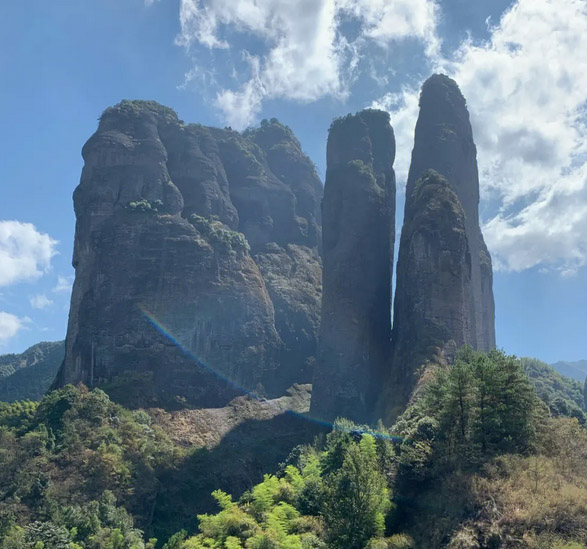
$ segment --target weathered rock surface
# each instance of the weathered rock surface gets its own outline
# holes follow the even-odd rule
[[[472,340],[472,329],[469,308],[471,300],[471,255],[465,227],[465,213],[456,194],[451,188],[446,179],[436,172],[429,170],[417,181],[407,198],[404,223],[400,243],[397,271],[397,288],[394,306],[393,346],[392,367],[382,395],[382,415],[387,420],[396,416],[407,402],[411,392],[418,382],[420,366],[443,352],[450,353]]]
[[[262,481],[265,474],[275,474],[288,459],[295,447],[302,444],[311,444],[317,435],[326,430],[306,417],[312,389],[309,385],[295,385],[282,397],[264,401],[245,396],[236,398],[223,408],[187,409],[177,411],[147,410],[153,418],[153,423],[162,427],[174,442],[185,447],[197,448],[178,467],[170,468],[160,480],[160,489],[154,502],[152,530],[162,540],[182,528],[197,528],[197,514],[217,512],[217,503],[211,495],[214,490],[220,489],[230,494],[236,499]]]
[[[330,130],[327,151],[327,172],[322,210],[323,218],[323,294],[319,360],[315,374],[311,410],[313,416],[329,422],[342,415],[358,422],[367,422],[373,419],[376,400],[383,382],[390,349],[391,286],[394,238],[395,176],[392,168],[395,154],[395,141],[388,114],[380,111],[367,110],[335,121]]]
[[[156,424],[162,426],[172,441],[180,446],[211,449],[217,447],[232,430],[249,421],[268,421],[287,413],[304,414],[309,412],[312,386],[308,384],[302,385],[294,384],[284,395],[275,399],[261,400],[248,396],[237,397],[222,408],[210,408],[188,409],[173,411],[166,411],[162,409],[150,409],[149,413],[154,419]]]
[[[494,308],[491,259],[480,230],[478,209],[479,199],[479,184],[475,145],[465,100],[455,82],[444,75],[434,75],[423,84],[420,100],[420,113],[416,127],[413,153],[406,191],[406,205],[399,253],[392,339],[393,352],[390,374],[380,401],[379,412],[389,423],[405,405],[416,382],[418,368],[440,354],[449,360],[456,349],[466,343],[479,350],[487,351],[495,346]]]
[[[487,351],[495,347],[495,317],[492,284],[492,262],[480,229],[479,220],[479,180],[475,145],[465,99],[454,81],[446,76],[437,74],[430,77],[423,85],[420,100],[420,112],[415,131],[415,139],[407,185],[406,196],[410,195],[418,180],[426,170],[433,169],[445,177],[457,195],[465,213],[465,226],[471,252],[472,299],[470,303],[471,337],[467,342],[477,349]]]
[[[317,252],[320,233],[318,207],[322,187],[312,165],[289,130],[274,120],[245,136],[232,131],[183,124],[172,110],[152,102],[126,101],[105,111],[98,129],[83,148],[84,169],[73,199],[77,218],[74,252],[75,279],[66,344],[66,357],[54,385],[81,381],[91,386],[101,384],[125,404],[147,405],[173,401],[205,406],[220,406],[244,390],[279,396],[293,382],[310,382],[309,368],[316,353],[321,287],[321,261]],[[283,167],[273,147],[284,148]],[[304,334],[302,338],[292,338],[292,331]],[[279,178],[272,169],[288,174]],[[286,354],[296,360],[284,361]]]

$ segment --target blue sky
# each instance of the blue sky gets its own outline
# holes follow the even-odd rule
[[[333,118],[372,105],[390,110],[398,144],[396,167],[400,189],[398,219],[401,223],[402,188],[409,163],[420,83],[434,71],[445,71],[459,82],[470,108],[481,173],[483,230],[494,258],[498,345],[513,353],[554,361],[587,358],[587,127],[587,4],[585,0],[518,0],[514,1],[418,0],[72,0],[9,2],[0,3],[0,186],[0,353],[21,351],[37,341],[64,338],[72,277],[71,257],[75,222],[71,197],[82,170],[81,147],[96,128],[101,111],[124,98],[154,99],[175,109],[183,120],[239,128],[273,115],[292,128],[323,176],[327,130]]]

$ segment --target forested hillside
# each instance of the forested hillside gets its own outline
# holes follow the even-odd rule
[[[50,387],[63,360],[65,352],[64,341],[59,342],[41,342],[31,347],[21,354],[14,354],[0,355],[0,401],[10,402],[20,400],[40,400]]]
[[[156,420],[160,412],[147,410],[129,411],[111,402],[103,391],[67,386],[44,397],[40,402],[20,402],[0,405],[0,539],[2,548],[134,548],[165,547],[169,549],[226,548],[367,548],[492,547],[580,548],[587,544],[587,434],[574,413],[558,406],[555,414],[539,397],[525,370],[547,386],[552,372],[496,351],[484,355],[467,348],[460,351],[452,367],[430,365],[424,374],[417,396],[391,429],[360,426],[339,418],[331,428],[317,428],[308,418],[303,420],[314,433],[305,443],[301,431],[287,458],[242,494],[232,498],[229,489],[214,491],[218,512],[190,517],[185,511],[193,506],[195,493],[178,490],[181,485],[196,486],[198,478],[209,484],[242,467],[238,452],[210,479],[212,454],[174,442]],[[283,424],[276,434],[292,429]],[[268,440],[262,444],[266,451],[272,443]]]
[[[562,375],[583,383],[584,383],[585,379],[587,376],[587,360],[581,360],[572,362],[566,361],[559,361],[550,365]]]

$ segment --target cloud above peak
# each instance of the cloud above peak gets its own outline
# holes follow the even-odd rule
[[[236,75],[234,85],[221,87],[217,91],[215,103],[226,122],[237,129],[242,129],[253,122],[267,99],[284,99],[302,102],[310,102],[326,97],[345,99],[358,72],[363,49],[369,41],[384,46],[409,38],[414,38],[423,42],[425,50],[431,54],[438,51],[439,41],[435,33],[437,9],[433,0],[398,0],[394,2],[382,0],[301,0],[295,2],[287,0],[180,0],[180,20],[181,30],[176,42],[190,51],[194,46],[223,51],[236,49],[239,56],[247,62],[248,75]],[[349,23],[358,29],[351,38],[343,32],[344,23]],[[243,43],[254,43],[257,51],[253,54]],[[201,71],[191,71],[189,78]]]
[[[477,147],[483,205],[484,232],[497,269],[514,272],[536,267],[570,276],[587,263],[587,230],[583,227],[587,214],[587,55],[587,0],[515,0],[495,24],[488,20],[488,38],[482,41],[470,36],[452,51],[442,48],[439,24],[443,19],[440,0],[258,0],[180,0],[180,33],[176,40],[197,62],[187,78],[205,77],[206,86],[225,122],[239,130],[254,122],[267,100],[280,99],[309,103],[327,97],[345,100],[361,74],[366,74],[381,85],[388,81],[390,62],[406,43],[411,50],[416,43],[421,63],[399,65],[388,94],[361,98],[363,103],[390,111],[398,145],[396,169],[400,186],[407,176],[418,108],[419,88],[425,72],[444,72],[456,80],[468,102]],[[207,66],[201,59],[212,60]]]
[[[448,57],[438,56],[433,62],[436,68],[455,79],[467,100],[477,148],[485,224],[483,230],[497,270],[521,271],[538,266],[570,276],[587,263],[587,105],[587,56],[578,53],[587,50],[587,2],[583,0],[517,0],[502,16],[499,22],[490,28],[490,39],[483,42],[465,41]],[[400,93],[388,93],[372,104],[391,112],[398,143],[405,150],[411,150],[418,109],[419,86],[405,87]],[[397,167],[398,179],[405,181],[409,165],[409,154],[398,155]]]
[[[587,132],[587,56],[579,52],[587,52],[587,2],[583,0],[518,0],[492,29],[491,40],[487,43],[476,45],[470,42],[463,44],[448,67],[451,75],[456,79],[468,101],[479,154],[480,176],[484,198],[498,201],[499,211],[486,222],[484,232],[499,269],[519,271],[543,264],[567,274],[587,263]]]

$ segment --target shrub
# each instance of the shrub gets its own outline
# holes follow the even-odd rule
[[[160,200],[149,201],[145,199],[138,201],[132,201],[128,203],[124,208],[132,212],[149,213],[158,213],[163,212],[164,208],[164,203]]]
[[[210,243],[225,253],[233,252],[245,253],[250,251],[250,247],[243,233],[231,230],[220,222],[213,218],[207,218],[193,213],[189,218],[189,220],[203,237],[207,239]]]

